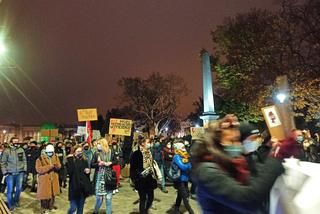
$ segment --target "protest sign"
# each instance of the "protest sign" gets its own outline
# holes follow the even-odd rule
[[[118,135],[127,136],[131,136],[131,134],[132,120],[121,119],[111,118],[110,117],[109,130],[109,134],[112,135]]]
[[[78,120],[79,122],[96,121],[97,119],[97,109],[95,108],[91,108],[89,109],[79,109],[77,110]]]
[[[205,132],[205,131],[204,127],[190,127],[190,131],[191,133],[192,139],[198,139],[202,137]]]
[[[269,131],[272,137],[274,137],[280,140],[284,139],[285,138],[285,134],[282,122],[281,121],[278,110],[277,110],[276,106],[270,106],[262,108],[262,112],[265,120],[267,124]]]

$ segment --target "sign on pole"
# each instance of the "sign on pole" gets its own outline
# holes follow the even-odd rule
[[[284,139],[285,138],[285,134],[283,125],[280,118],[278,110],[276,107],[277,106],[270,106],[262,108],[262,112],[265,120],[267,124],[269,131],[272,137],[274,137],[280,140]]]
[[[97,109],[95,108],[92,108],[88,109],[79,109],[77,110],[78,120],[80,122],[94,121],[98,120],[97,111]]]
[[[202,137],[205,132],[205,131],[204,127],[190,127],[190,131],[191,133],[192,139],[198,139]]]
[[[131,134],[132,120],[121,119],[111,118],[110,117],[109,130],[109,134],[112,135],[116,135],[131,136]]]

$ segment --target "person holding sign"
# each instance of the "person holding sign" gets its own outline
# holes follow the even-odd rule
[[[235,115],[227,115],[225,118],[210,126],[207,134],[202,138],[197,140],[193,147],[191,152],[193,171],[193,177],[198,186],[197,197],[204,214],[225,213],[231,214],[248,213],[259,213],[265,199],[268,195],[276,179],[284,170],[280,161],[274,158],[268,157],[263,164],[261,164],[257,167],[258,173],[253,178],[248,169],[246,160],[241,155],[243,150],[240,138],[239,124]]]

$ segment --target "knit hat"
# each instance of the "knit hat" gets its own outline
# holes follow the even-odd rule
[[[47,153],[50,152],[54,152],[54,146],[50,144],[48,145],[47,145],[45,150]]]
[[[178,143],[174,143],[174,145],[173,145],[175,150],[181,150],[182,148],[186,148],[185,147],[184,143],[180,142],[176,142]]]
[[[241,142],[245,140],[247,138],[252,135],[260,135],[260,131],[253,125],[247,122],[244,122],[240,124],[240,132],[241,136],[240,140]]]

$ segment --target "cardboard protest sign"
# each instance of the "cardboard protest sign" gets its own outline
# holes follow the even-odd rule
[[[94,121],[98,120],[97,111],[97,109],[95,108],[92,108],[88,109],[79,109],[77,110],[78,120],[80,122]]]
[[[77,134],[80,135],[85,135],[87,133],[87,129],[86,126],[78,126],[77,129]]]
[[[47,130],[41,130],[41,136],[44,137],[57,137],[59,136],[58,129],[49,129]]]
[[[93,130],[92,137],[92,139],[96,139],[96,140],[101,138],[101,135],[99,130]]]
[[[279,113],[276,107],[277,106],[270,106],[262,108],[262,112],[265,120],[267,124],[269,131],[272,137],[274,137],[280,140],[284,139],[285,138],[285,134],[283,125],[280,118]]]
[[[109,134],[112,135],[118,135],[127,136],[131,136],[131,134],[132,120],[121,119],[111,118],[110,117],[109,130]]]
[[[198,139],[202,137],[205,132],[205,131],[204,127],[190,127],[190,131],[191,133],[192,139]]]

